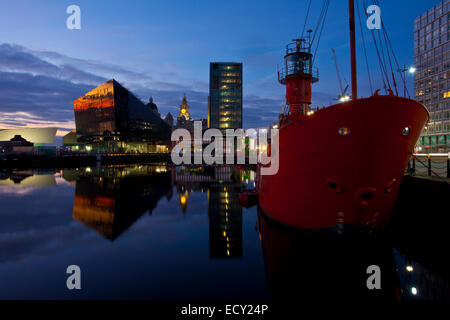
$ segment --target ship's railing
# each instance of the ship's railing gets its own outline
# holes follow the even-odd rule
[[[319,72],[318,68],[312,68],[306,65],[302,67],[301,67],[297,65],[289,65],[287,68],[285,67],[279,69],[278,72],[278,78],[279,82],[285,84],[286,82],[286,77],[292,75],[311,75],[313,84],[319,80]]]
[[[298,46],[297,48],[297,44],[296,42],[290,43],[287,45],[286,46],[286,54],[288,54],[298,52],[300,51],[305,52],[309,52],[310,50],[309,40],[307,39],[301,39],[299,48]]]

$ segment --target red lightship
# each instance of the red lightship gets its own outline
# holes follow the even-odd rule
[[[273,175],[258,175],[257,187],[259,196],[259,206],[266,215],[284,224],[307,229],[343,225],[367,225],[382,228],[386,227],[393,209],[398,191],[407,163],[421,132],[429,117],[428,110],[420,103],[414,100],[397,96],[389,89],[389,95],[379,95],[378,91],[371,97],[358,99],[357,89],[354,9],[353,0],[349,0],[352,79],[352,99],[313,112],[310,108],[311,101],[311,85],[318,80],[317,72],[313,72],[311,46],[306,39],[297,39],[293,45],[287,45],[284,70],[279,73],[279,82],[286,86],[286,104],[289,110],[282,115],[278,122],[279,134],[279,171]]]

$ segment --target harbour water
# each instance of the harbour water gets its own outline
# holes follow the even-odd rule
[[[174,167],[161,164],[67,169],[0,171],[0,299],[216,299],[268,299],[287,296],[323,299],[338,299],[344,297],[397,300],[424,299],[450,299],[449,275],[446,268],[435,267],[438,263],[418,255],[390,236],[368,236],[346,231],[337,234],[287,229],[269,220],[257,207],[241,208],[238,197],[240,190],[254,187],[254,171],[231,166],[215,167]],[[68,290],[66,268],[75,264],[81,269],[81,290]],[[381,274],[381,289],[370,290],[367,286],[367,268],[372,265],[380,266]]]

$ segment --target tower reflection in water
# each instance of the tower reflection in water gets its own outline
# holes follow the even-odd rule
[[[232,171],[231,167],[224,167],[216,172],[216,180],[223,182],[221,183],[215,183],[210,186],[208,193],[209,238],[210,240],[210,258],[238,258],[242,257],[242,249],[243,245],[242,238],[242,208],[239,202],[239,194],[242,184],[242,171]]]
[[[191,192],[196,191],[207,191],[207,198],[209,225],[209,250],[211,259],[222,258],[238,258],[242,257],[243,238],[242,233],[242,208],[239,203],[239,193],[243,184],[244,178],[249,175],[249,170],[238,169],[235,167],[225,165],[212,167],[204,166],[184,167],[184,166],[173,168],[173,179],[180,201],[179,201],[183,212],[186,212],[190,197]]]
[[[165,196],[170,197],[171,193],[170,175],[165,166],[136,166],[134,167],[115,167],[85,168],[69,170],[64,170],[63,177],[67,180],[76,183],[73,210],[73,218],[93,229],[106,238],[113,241],[127,229],[140,217],[148,211],[150,215],[160,199]]]

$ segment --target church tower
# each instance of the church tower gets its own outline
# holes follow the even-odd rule
[[[179,111],[178,119],[184,118],[184,120],[190,120],[189,106],[186,97],[185,93],[182,102],[180,106],[180,113]]]

